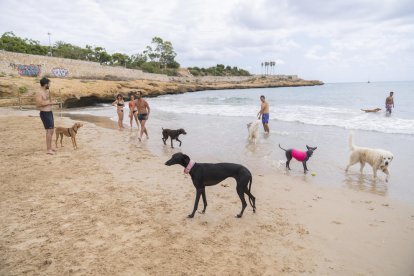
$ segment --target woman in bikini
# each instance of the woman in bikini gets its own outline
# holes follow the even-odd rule
[[[123,98],[124,97],[120,94],[119,93],[116,97],[116,99],[112,104],[112,105],[117,107],[118,121],[118,126],[120,130],[123,129],[123,115],[124,117],[123,109],[125,104]]]
[[[135,98],[133,94],[130,96],[129,109],[130,125],[132,130],[133,119],[135,119],[138,129],[139,130],[138,114],[138,110],[135,104]]]

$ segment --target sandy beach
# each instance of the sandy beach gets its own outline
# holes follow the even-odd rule
[[[182,166],[164,166],[166,158],[152,155],[144,143],[137,142],[137,131],[107,129],[88,122],[77,132],[78,150],[73,150],[69,138],[64,137],[64,148],[59,148],[55,156],[45,155],[44,130],[37,111],[16,111],[9,109],[0,109],[0,180],[0,275],[197,275],[281,275],[285,274],[346,275],[414,275],[414,206],[376,195],[348,189],[332,188],[306,183],[302,178],[280,174],[261,174],[252,170],[253,177],[252,192],[257,198],[257,212],[253,214],[250,205],[241,220],[233,216],[239,212],[241,205],[236,193],[234,180],[228,179],[220,185],[206,188],[208,205],[206,214],[198,214],[192,219],[185,218],[193,208],[195,191],[190,178],[184,176]],[[70,127],[73,121],[55,116],[55,125]],[[165,148],[165,153],[170,154],[180,150]],[[164,146],[155,132],[150,138],[160,140],[160,148]]]

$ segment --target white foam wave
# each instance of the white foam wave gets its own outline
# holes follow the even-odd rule
[[[407,134],[414,135],[414,120],[398,118],[394,115],[386,118],[384,113],[365,113],[358,110],[353,110],[344,108],[315,106],[290,105],[288,106],[274,106],[270,114],[271,120],[276,120],[290,122],[296,122],[313,125],[328,126],[335,126],[350,129],[356,129],[383,132],[388,133]],[[168,104],[170,105],[157,103],[156,108],[162,111],[176,113],[223,116],[246,117],[256,116],[259,106],[243,104],[245,105],[224,104],[217,105],[207,104],[196,104],[180,103]]]

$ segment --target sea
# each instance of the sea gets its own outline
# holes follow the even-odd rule
[[[147,98],[151,111],[150,117],[147,123],[150,139],[144,140],[141,144],[156,155],[165,157],[165,161],[174,153],[180,151],[188,155],[197,162],[230,162],[241,163],[259,175],[272,174],[276,183],[278,175],[283,174],[302,179],[311,185],[347,188],[391,198],[414,204],[414,82],[372,82],[370,83],[329,83],[319,86],[220,90],[203,91]],[[391,174],[389,182],[385,182],[385,175],[379,171],[378,179],[374,180],[371,167],[366,165],[362,176],[359,172],[359,164],[354,165],[348,173],[344,171],[349,159],[348,137],[352,131],[354,138],[354,143],[359,146],[386,149],[395,155],[389,169]],[[257,144],[250,144],[248,140],[247,124],[255,120],[260,107],[260,95],[265,96],[270,105],[270,135],[265,134],[261,126]],[[291,161],[291,172],[285,169],[285,153],[278,147],[279,143],[282,147],[306,150],[306,144],[318,148],[308,162],[309,173],[305,175],[301,162]],[[111,119],[116,130],[117,115],[114,107],[105,104],[81,109],[71,109],[65,113],[76,120],[77,116],[97,116]],[[182,147],[174,140],[175,149],[171,149],[168,141],[166,147],[162,141],[161,128],[179,129],[184,128],[188,135],[181,135]],[[136,126],[129,130],[129,117],[124,117],[125,133],[130,133],[124,143],[138,143]],[[385,100],[390,91],[394,92],[395,108],[390,117],[385,114]],[[378,107],[383,109],[377,113],[365,113],[360,109],[372,109]]]

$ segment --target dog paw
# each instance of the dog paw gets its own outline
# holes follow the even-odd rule
[[[194,216],[194,214],[190,214],[186,217],[189,218],[193,218]]]

